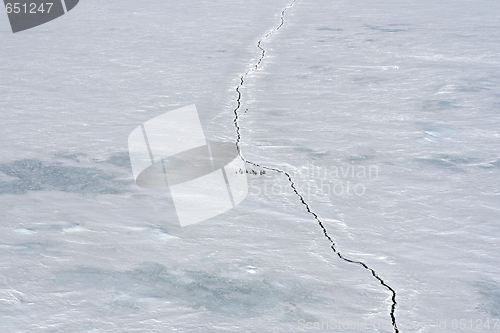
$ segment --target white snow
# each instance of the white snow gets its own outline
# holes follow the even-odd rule
[[[145,190],[135,186],[127,150],[127,136],[141,124],[168,111],[196,103],[207,141],[237,141],[233,120],[241,75],[254,67],[261,54],[256,43],[279,25],[281,12],[291,1],[275,0],[177,1],[85,0],[60,19],[20,33],[11,33],[6,14],[0,15],[0,299],[1,332],[254,332],[351,331],[393,332],[390,315],[391,295],[365,268],[342,260],[333,252],[319,225],[294,193],[285,175],[248,165],[249,196],[234,209],[204,222],[181,229],[169,194],[161,190]],[[500,3],[493,0],[350,1],[298,0],[286,12],[282,28],[260,43],[266,54],[258,69],[246,75],[239,112],[242,156],[253,162],[289,172],[312,211],[318,215],[344,257],[365,262],[397,293],[396,318],[400,332],[456,332],[453,320],[464,320],[470,333],[489,319],[490,331],[500,315],[500,154],[500,43]],[[370,323],[366,329],[338,328],[338,323]],[[313,330],[315,322],[331,325]]]

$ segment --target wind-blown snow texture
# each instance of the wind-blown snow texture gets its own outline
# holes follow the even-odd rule
[[[391,295],[366,269],[341,260],[331,251],[331,244],[283,175],[249,165],[250,196],[228,213],[190,227],[180,229],[169,194],[135,187],[127,154],[127,135],[141,123],[170,110],[196,103],[208,141],[236,141],[233,112],[240,102],[238,122],[242,155],[251,162],[288,172],[311,211],[318,216],[342,255],[370,266],[398,294],[395,315],[400,332],[453,332],[452,319],[471,321],[475,324],[500,318],[500,266],[498,241],[500,234],[500,133],[500,47],[498,43],[500,7],[497,1],[355,1],[297,0],[282,19],[282,12],[292,1],[151,2],[123,0],[86,0],[62,18],[22,33],[12,34],[6,15],[0,21],[0,136],[0,326],[3,332],[236,332],[302,332],[318,323],[324,327],[316,331],[356,331],[391,332]],[[379,323],[362,328],[334,328],[333,323]],[[257,69],[249,73],[240,87],[242,75],[257,64],[266,51]],[[439,330],[435,325],[446,320],[447,327]],[[279,31],[264,37],[283,23]]]

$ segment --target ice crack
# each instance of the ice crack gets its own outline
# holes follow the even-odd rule
[[[310,206],[305,200],[302,194],[298,191],[295,183],[289,173],[280,169],[266,166],[247,160],[242,154],[240,146],[241,138],[240,126],[238,125],[239,117],[238,111],[241,109],[241,104],[242,96],[241,89],[244,85],[246,76],[252,72],[258,69],[264,58],[266,53],[265,49],[262,46],[262,42],[282,28],[286,20],[284,20],[286,11],[294,5],[297,0],[293,0],[281,13],[280,24],[258,41],[257,46],[261,51],[261,55],[256,64],[249,70],[240,77],[240,83],[236,88],[236,92],[238,93],[237,106],[234,110],[234,121],[237,136],[236,145],[237,150],[241,158],[247,163],[263,169],[277,172],[286,176],[292,189],[306,209],[314,218],[322,229],[324,236],[330,241],[332,251],[341,259],[347,262],[359,265],[370,272],[373,277],[392,294],[391,298],[392,302],[390,314],[392,325],[395,333],[400,333],[396,322],[395,311],[397,303],[395,290],[386,283],[376,272],[376,271],[361,261],[350,259],[341,254],[337,247],[332,237],[328,234],[327,230],[319,216],[312,210]]]

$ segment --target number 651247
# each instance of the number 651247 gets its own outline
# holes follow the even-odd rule
[[[22,3],[24,4],[18,3],[7,3],[6,6],[6,10],[8,14],[14,13],[15,14],[21,13],[26,14],[39,14],[50,13],[50,11],[53,5],[53,3],[42,3],[39,5],[36,3]]]

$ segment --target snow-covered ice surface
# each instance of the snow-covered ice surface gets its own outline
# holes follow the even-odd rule
[[[288,172],[311,210],[318,216],[341,255],[368,265],[397,293],[395,315],[399,332],[456,332],[452,321],[463,319],[468,331],[500,331],[500,305],[499,250],[500,224],[500,43],[500,4],[496,1],[356,1],[298,0],[286,11],[281,29],[263,38],[281,24],[281,14],[291,0],[176,1],[85,0],[66,15],[47,24],[12,35],[5,12],[0,22],[0,328],[2,332],[245,332],[358,331],[391,332],[391,293],[362,266],[341,260],[284,175],[248,164],[250,193],[246,200],[229,212],[196,225],[180,228],[169,194],[135,187],[127,152],[127,136],[143,122],[176,108],[196,103],[208,141],[237,141],[233,119],[240,88],[242,105],[237,109],[241,154],[249,161]],[[334,323],[377,323],[364,327],[337,328]],[[257,41],[266,52],[258,68],[239,80],[262,56]],[[315,331],[313,322],[331,323]]]

